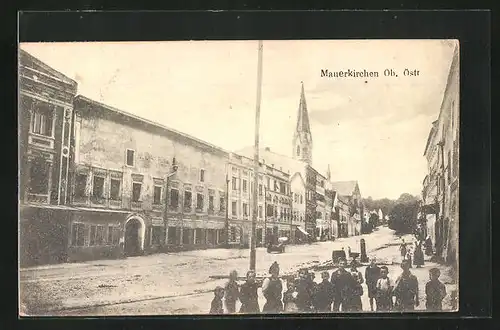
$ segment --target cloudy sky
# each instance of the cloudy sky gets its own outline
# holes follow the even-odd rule
[[[363,196],[397,198],[403,191],[419,195],[426,172],[426,163],[423,155],[426,139],[433,120],[437,119],[452,55],[454,43],[436,40],[390,41],[264,41],[262,102],[261,109],[261,146],[286,155],[292,155],[291,142],[295,125],[302,80],[304,84],[314,142],[313,166],[323,173],[330,163],[333,180],[358,180]],[[79,83],[79,93],[88,97],[192,135],[229,150],[236,150],[253,144],[257,70],[257,41],[222,41],[212,42],[197,41],[191,42],[113,43],[51,43],[21,44],[22,48]],[[321,69],[336,71],[351,69],[380,72],[379,78],[320,78]],[[404,77],[404,68],[419,71],[419,77]],[[399,78],[383,76],[384,69],[394,69]]]

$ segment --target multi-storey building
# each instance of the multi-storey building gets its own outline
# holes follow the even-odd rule
[[[459,176],[459,58],[458,44],[456,45],[452,59],[439,115],[437,121],[433,122],[425,150],[424,155],[427,159],[429,172],[424,179],[423,195],[424,205],[426,205],[425,211],[428,219],[430,214],[435,215],[436,219],[434,226],[428,220],[427,225],[428,231],[434,229],[435,243],[436,252],[450,263],[456,266],[458,259],[458,218],[459,214],[458,207],[459,198],[458,194]]]
[[[19,162],[20,242],[20,261],[23,265],[66,261],[67,243],[71,209],[65,205],[68,201],[68,179],[71,143],[73,100],[77,90],[76,82],[53,69],[21,49],[19,53],[19,106],[18,110]]]
[[[295,229],[292,233],[292,242],[305,242],[308,234],[305,230],[305,222],[306,206],[305,202],[306,190],[306,185],[305,181],[300,172],[297,172],[291,177],[290,182],[291,190],[293,198],[292,203],[292,223]]]
[[[77,260],[113,256],[122,251],[129,255],[165,249],[187,249],[222,245],[225,226],[226,166],[228,155],[224,150],[187,135],[81,96],[75,98],[74,160],[72,205],[78,208],[72,219],[69,255],[71,260]],[[175,165],[177,170],[173,175]]]
[[[361,224],[363,212],[363,206],[360,189],[357,181],[339,181],[337,182],[332,182],[332,187],[338,196],[339,200],[342,205],[340,209],[345,209],[345,205],[347,204],[349,209],[347,220],[347,235],[350,236],[361,235]],[[343,235],[345,235],[344,222],[342,218],[340,222],[342,227]]]
[[[289,174],[260,162],[259,167],[259,181],[257,195],[258,201],[256,235],[256,244],[260,245],[276,237],[292,237],[294,225],[292,218],[292,203]],[[230,221],[229,230],[230,235],[229,245],[246,246],[250,243],[251,231],[251,224],[253,212],[254,170],[254,160],[231,152],[229,156],[228,176],[229,186],[229,207]]]

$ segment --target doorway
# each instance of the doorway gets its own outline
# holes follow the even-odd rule
[[[143,225],[138,219],[134,218],[127,221],[125,230],[124,251],[126,256],[136,256],[141,254],[142,250],[142,242],[141,232]]]

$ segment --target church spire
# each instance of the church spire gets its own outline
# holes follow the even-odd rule
[[[301,92],[298,112],[297,123],[296,132],[298,133],[302,132],[309,133],[311,132],[310,128],[309,119],[306,100],[305,95],[303,82],[301,80]]]
[[[311,165],[312,163],[312,138],[306,101],[303,82],[301,82],[301,92],[298,111],[296,129],[294,133],[293,140],[293,156],[294,158],[305,162]]]

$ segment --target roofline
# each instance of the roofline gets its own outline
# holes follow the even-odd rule
[[[304,184],[305,186],[306,182],[302,176],[300,172],[295,172],[291,177],[290,175],[290,180],[291,182],[293,178],[297,175],[299,176],[301,180]]]
[[[185,133],[176,130],[155,122],[144,118],[116,108],[100,102],[91,99],[85,96],[81,95],[76,95],[74,100],[76,101],[80,100],[106,109],[117,113],[124,116],[137,120],[156,127],[170,132],[181,136],[185,138],[190,139],[206,146],[229,155],[230,152],[224,149],[202,140]]]
[[[65,78],[67,80],[69,80],[65,83],[75,86],[73,87],[77,87],[78,83],[73,79],[70,78],[66,75],[52,67],[28,52],[19,47],[19,56],[21,53],[29,57],[34,62],[47,69],[50,71],[53,71]],[[20,58],[18,58],[19,61],[19,65],[21,65]]]
[[[269,168],[276,171],[281,173],[287,176],[291,177],[292,176],[288,173],[282,170],[280,170],[265,163],[263,163],[259,161],[259,165],[261,166],[265,166],[267,170],[267,168]],[[253,162],[254,161],[252,158],[239,154],[235,152],[229,152],[229,156],[234,155],[238,156],[239,157],[244,158]],[[267,174],[265,173],[258,173],[261,174]],[[252,165],[249,166],[252,167]]]
[[[459,49],[458,45],[455,45],[452,60],[450,65],[445,88],[443,95],[443,98],[441,103],[440,110],[438,117],[438,121],[442,114],[444,109],[444,105],[447,97],[447,93],[451,85],[452,76],[454,75],[457,65],[459,65]]]

